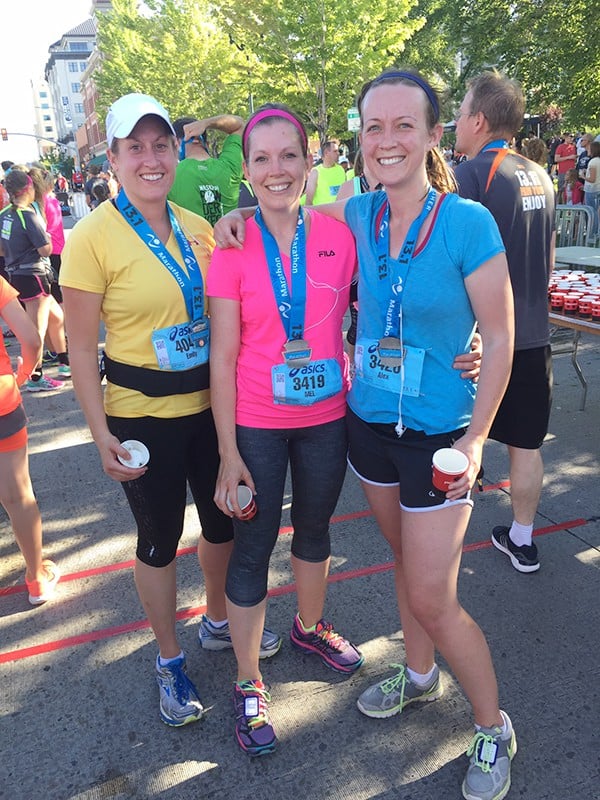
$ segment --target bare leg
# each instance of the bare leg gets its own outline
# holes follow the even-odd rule
[[[402,543],[404,578],[409,606],[412,613],[451,667],[472,705],[476,724],[488,727],[503,724],[498,703],[497,683],[489,649],[481,629],[459,604],[457,593],[458,574],[462,553],[463,541],[471,511],[467,504],[425,513],[402,512]]]
[[[530,450],[508,446],[510,462],[511,501],[515,521],[523,525],[533,525],[541,494],[544,472],[544,468],[540,450]]]
[[[48,337],[52,343],[52,350],[58,353],[62,353],[66,352],[67,348],[64,325],[64,314],[62,308],[57,302],[54,297],[50,297],[48,320],[47,324],[48,332]]]
[[[303,623],[306,628],[312,627],[322,618],[327,588],[327,579],[330,562],[329,558],[324,561],[315,563],[302,560],[291,555],[291,563],[295,578],[299,613]]]
[[[259,651],[265,620],[267,597],[258,604],[251,607],[244,607],[236,605],[227,598],[226,602],[231,636],[238,667],[237,679],[238,683],[245,680],[262,680],[259,664]]]
[[[399,487],[381,487],[363,483],[363,488],[370,506],[382,533],[392,549],[395,564],[394,568],[395,584],[401,622],[404,635],[407,664],[413,671],[424,674],[430,671],[434,663],[434,643],[412,613],[408,600],[404,575],[401,529],[402,525],[402,515],[399,503]]]
[[[181,651],[176,635],[176,564],[175,559],[165,567],[153,567],[146,564],[136,558],[134,572],[136,588],[146,614],[158,643],[160,655],[165,659],[177,657]]]
[[[8,513],[16,540],[26,564],[26,577],[28,581],[41,580],[45,578],[45,572],[42,565],[42,524],[39,509],[34,495],[29,473],[27,446],[20,449],[0,454],[0,502]]]
[[[32,320],[43,342],[46,335],[50,310],[50,302],[52,298],[49,296],[41,296],[25,301],[25,309],[28,315]],[[41,362],[37,366],[41,366]]]
[[[201,535],[198,541],[198,557],[205,581],[207,605],[207,614],[212,620],[221,621],[227,618],[227,611],[225,599],[225,586],[228,562],[233,548],[233,541],[220,544],[210,543]]]

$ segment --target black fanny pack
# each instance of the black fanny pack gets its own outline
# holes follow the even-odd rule
[[[115,361],[103,353],[100,365],[100,378],[106,376],[107,380],[116,385],[137,391],[149,397],[160,397],[184,394],[205,390],[209,388],[209,363],[203,364],[186,371],[175,371],[157,370],[134,366]]]

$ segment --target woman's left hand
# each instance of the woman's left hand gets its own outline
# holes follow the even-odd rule
[[[469,465],[465,473],[458,479],[450,484],[446,497],[449,500],[456,500],[464,496],[474,485],[481,468],[483,443],[480,439],[467,433],[454,443],[453,448],[459,450],[465,454],[469,460]]]
[[[242,483],[248,486],[254,495],[255,489],[251,474],[238,452],[228,457],[221,457],[214,497],[214,502],[222,512],[231,517],[242,515],[237,498],[237,487]],[[230,500],[231,508],[227,505]]]

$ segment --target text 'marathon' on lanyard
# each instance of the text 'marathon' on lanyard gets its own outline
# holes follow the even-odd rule
[[[397,260],[390,258],[390,233],[389,228],[390,212],[389,203],[386,199],[378,230],[376,232],[376,245],[379,277],[388,277],[390,293],[386,313],[384,333],[380,343],[380,356],[383,362],[393,367],[402,360],[402,346],[400,332],[400,320],[402,301],[402,295],[408,272],[416,247],[419,232],[425,220],[435,205],[437,193],[434,188],[430,188],[424,205],[418,217],[411,223]]]
[[[311,359],[311,349],[304,339],[304,333],[307,291],[306,284],[306,235],[302,209],[299,209],[297,224],[291,247],[291,282],[289,287],[284,270],[282,260],[276,240],[267,227],[259,207],[257,209],[255,217],[260,229],[272,287],[279,314],[287,340],[283,353],[287,365],[305,366]]]
[[[151,251],[168,270],[177,282],[184,296],[186,307],[190,321],[204,317],[204,286],[201,271],[191,246],[184,234],[176,217],[167,202],[167,210],[172,228],[187,270],[186,274],[156,235],[138,209],[130,203],[123,188],[115,199],[115,204],[121,214]]]

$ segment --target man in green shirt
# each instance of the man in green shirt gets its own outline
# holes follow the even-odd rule
[[[242,178],[242,159],[241,136],[244,124],[243,119],[237,115],[223,114],[205,119],[197,120],[191,117],[185,117],[175,121],[173,125],[180,142],[183,158],[177,166],[175,180],[168,198],[178,205],[202,216],[213,226],[224,214],[237,207],[240,182]],[[206,130],[216,130],[227,134],[219,157],[214,158],[209,153],[205,137]]]

